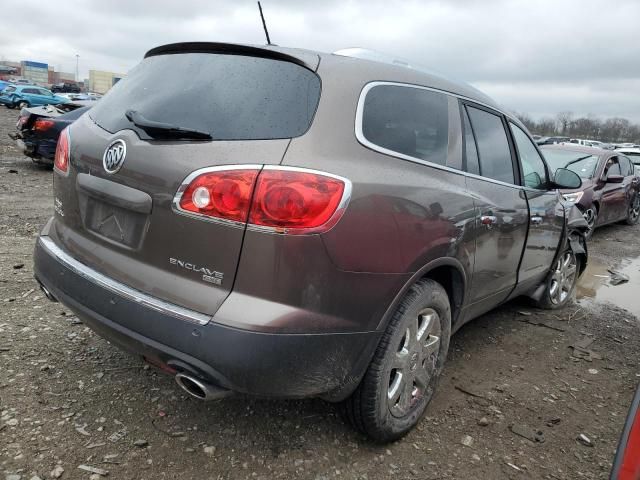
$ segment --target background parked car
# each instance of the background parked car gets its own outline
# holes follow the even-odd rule
[[[58,139],[62,130],[76,120],[84,113],[90,109],[92,105],[86,106],[75,103],[64,104],[64,109],[53,106],[26,108],[22,110],[16,126],[17,132],[10,135],[16,142],[25,155],[31,158],[35,163],[52,167]]]
[[[617,450],[610,478],[612,480],[636,480],[640,479],[640,385],[637,389],[629,411],[625,425]]]
[[[543,154],[552,168],[568,168],[582,177],[583,183],[580,189],[563,191],[563,195],[566,201],[575,204],[583,214],[590,228],[588,236],[592,235],[594,228],[607,224],[624,220],[631,225],[638,222],[640,215],[640,180],[630,160],[619,152],[575,145],[556,145],[542,147]]]
[[[636,173],[640,175],[640,147],[635,147],[631,148],[620,148],[615,151],[622,153],[630,159],[634,165],[636,170]]]
[[[539,145],[547,145],[560,143],[569,142],[571,138],[567,137],[557,136],[554,136],[550,137],[542,137],[535,141]]]
[[[5,105],[9,108],[23,108],[32,106],[47,105],[55,105],[69,102],[68,99],[54,95],[52,92],[42,87],[30,85],[10,85],[5,88],[0,96],[0,103]]]
[[[81,91],[78,85],[74,83],[68,82],[63,82],[65,83],[56,84],[51,87],[51,91],[55,93],[80,93]]]

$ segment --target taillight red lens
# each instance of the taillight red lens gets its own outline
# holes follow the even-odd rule
[[[345,186],[344,181],[333,177],[304,171],[273,169],[264,169],[258,178],[249,220],[249,224],[277,229],[313,229],[324,225],[334,215],[343,197]]]
[[[34,124],[33,130],[38,131],[44,131],[48,130],[54,126],[55,122],[51,120],[39,119],[37,119]]]
[[[255,181],[259,171],[255,169],[243,169],[239,170],[227,170],[207,172],[196,177],[185,189],[180,200],[180,206],[183,210],[211,217],[241,222],[246,222],[249,211],[251,197]]]
[[[298,169],[291,167],[264,167],[250,165],[239,168],[218,168],[201,173],[191,180],[178,197],[180,210],[209,217],[240,222],[281,233],[299,233],[320,232],[331,227],[340,216],[335,214],[340,208],[347,189],[350,183],[346,180],[319,172]]]
[[[69,151],[70,145],[68,127],[61,132],[58,140],[56,150],[54,162],[54,168],[65,175],[68,171],[69,165]]]
[[[626,445],[621,446],[624,450],[621,466],[617,480],[636,480],[640,479],[640,410],[638,410],[633,418]]]

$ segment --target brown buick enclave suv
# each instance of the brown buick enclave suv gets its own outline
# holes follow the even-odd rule
[[[99,334],[172,374],[183,389],[200,399],[214,399],[236,392],[266,397],[295,398],[317,396],[339,403],[353,426],[380,442],[399,438],[416,424],[430,400],[445,361],[451,334],[465,323],[515,296],[528,295],[544,307],[557,308],[567,303],[586,261],[582,216],[559,196],[557,188],[580,188],[580,177],[567,170],[550,171],[523,125],[477,90],[378,56],[372,62],[362,50],[328,54],[292,49],[211,43],[179,43],[155,48],[89,112],[64,131],[59,142],[54,168],[55,216],[45,225],[35,247],[35,275],[48,297],[63,302]]]

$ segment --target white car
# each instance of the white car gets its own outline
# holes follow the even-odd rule
[[[619,148],[615,150],[621,153],[628,157],[631,160],[635,167],[636,173],[640,176],[640,148],[636,147],[627,147],[623,148]]]

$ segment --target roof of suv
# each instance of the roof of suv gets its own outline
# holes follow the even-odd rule
[[[349,74],[354,65],[367,66],[363,69],[368,77],[368,81],[384,81],[408,83],[444,91],[478,102],[497,109],[502,109],[494,100],[475,88],[463,82],[458,82],[420,68],[414,68],[403,62],[395,62],[357,58],[341,52],[333,54],[302,49],[281,47],[274,45],[256,45],[210,42],[182,42],[155,47],[145,54],[145,58],[158,55],[201,52],[220,53],[255,56],[293,62],[313,71],[317,71],[320,64],[330,64],[333,69],[343,70],[343,74]],[[382,58],[384,55],[379,54],[375,56]]]

